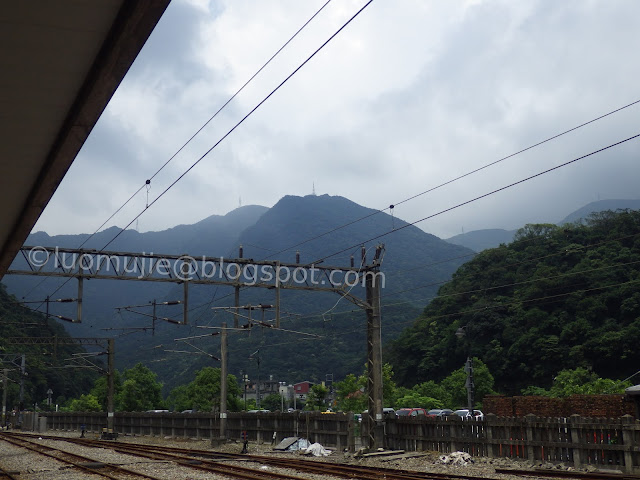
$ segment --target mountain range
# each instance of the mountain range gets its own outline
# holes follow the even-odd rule
[[[193,225],[181,225],[159,232],[124,231],[107,249],[113,251],[200,255],[235,258],[241,244],[246,258],[293,262],[298,252],[303,264],[325,260],[330,265],[349,265],[351,255],[358,256],[362,245],[369,251],[379,243],[386,244],[382,267],[386,282],[382,293],[383,341],[386,345],[413,324],[424,308],[460,266],[477,255],[470,248],[440,239],[383,212],[364,207],[342,197],[309,195],[304,197],[286,196],[271,208],[253,205],[241,207],[223,216],[213,215]],[[192,380],[195,372],[205,366],[220,366],[213,358],[219,356],[220,344],[216,335],[222,322],[232,325],[232,317],[225,308],[233,305],[233,289],[225,286],[190,286],[190,325],[180,325],[159,321],[152,327],[149,302],[181,300],[183,287],[165,283],[93,280],[84,282],[83,324],[63,324],[73,336],[116,336],[116,365],[120,370],[141,362],[154,369],[165,386],[165,394],[171,388]],[[273,313],[255,314],[263,323],[248,328],[248,323],[243,317],[240,328],[229,337],[230,373],[293,382],[304,380],[318,381],[363,371],[366,353],[366,322],[364,312],[334,293],[282,291],[282,330],[273,329]],[[55,297],[75,297],[77,292],[75,282],[26,276],[5,276],[8,291],[26,300],[43,299],[61,286]],[[43,232],[31,234],[25,244],[76,248],[101,249],[120,231],[116,226],[95,234],[50,236]],[[470,232],[465,236],[475,240],[474,247],[481,250],[491,247],[491,238],[500,238],[499,243],[509,243],[513,232],[494,230]],[[566,217],[562,222],[573,222],[593,212],[608,208],[633,208],[630,201],[603,201],[590,204]],[[274,300],[271,290],[242,289],[240,305],[273,304]],[[158,306],[157,316],[181,320],[182,306]],[[50,304],[51,313],[74,318],[74,304]],[[362,298],[364,289],[357,286],[350,292]],[[134,309],[142,315],[120,308],[129,305],[143,305]],[[14,267],[25,261],[17,258]]]
[[[243,246],[244,258],[265,259],[293,262],[298,251],[304,264],[324,258],[328,264],[349,266],[351,254],[358,256],[362,244],[369,250],[379,243],[386,244],[382,268],[386,278],[383,294],[383,340],[395,338],[416,316],[462,263],[474,254],[469,249],[446,242],[385,213],[361,206],[343,197],[310,195],[304,197],[286,196],[270,209],[258,206],[241,207],[223,216],[211,216],[193,225],[182,225],[160,232],[124,231],[107,249],[113,251],[237,257],[239,245]],[[153,331],[148,317],[132,314],[116,307],[182,299],[182,286],[152,282],[135,282],[92,280],[84,283],[83,324],[64,324],[73,336],[104,336],[119,335],[116,344],[116,366],[125,369],[139,362],[150,365],[168,389],[190,380],[197,369],[216,364],[207,354],[219,356],[219,342],[209,327],[219,327],[222,321],[232,324],[231,314],[210,308],[233,306],[233,289],[222,286],[190,286],[190,322],[186,327],[158,321]],[[281,299],[283,313],[282,332],[270,328],[273,314],[266,311],[264,327],[245,328],[229,337],[230,373],[274,378],[289,382],[305,380],[320,381],[332,375],[339,379],[348,373],[362,371],[366,353],[366,324],[364,311],[331,293],[283,291]],[[32,233],[25,244],[75,248],[84,242],[84,249],[100,249],[120,230],[113,227],[93,235],[66,235],[50,236],[43,232]],[[6,276],[5,280],[9,291],[19,298],[43,299],[62,284],[62,280],[23,276]],[[273,294],[270,290],[248,289],[241,292],[241,304],[274,303]],[[158,307],[158,316],[181,319],[181,306]],[[52,313],[75,317],[75,306],[70,304],[51,304]],[[61,287],[55,297],[76,297],[76,282],[72,281]],[[355,286],[351,293],[363,298],[364,288]],[[150,314],[151,308],[140,307],[135,310]],[[178,342],[173,340],[187,337],[198,337]]]

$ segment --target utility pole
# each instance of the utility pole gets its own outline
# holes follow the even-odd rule
[[[112,435],[114,432],[114,378],[115,374],[114,365],[114,351],[115,341],[112,337],[107,340],[108,367],[107,376],[107,433]]]
[[[368,423],[369,449],[374,450],[383,446],[384,431],[383,426],[383,393],[382,370],[381,331],[380,288],[378,274],[378,268],[372,268],[365,272],[366,284],[366,297],[368,305],[366,309],[367,319],[367,343],[368,397]],[[377,247],[374,259],[374,267],[381,253],[381,247]],[[363,250],[363,264],[365,259]]]
[[[234,307],[235,305],[234,316],[234,328],[239,328],[238,317],[238,311],[240,304],[240,285],[236,284],[234,287],[235,302]],[[239,247],[239,258],[243,258],[243,247],[241,244]]]
[[[6,426],[6,414],[7,410],[6,406],[7,402],[8,377],[8,369],[4,367],[3,372],[3,389],[2,412],[2,422],[1,424],[3,427]]]
[[[227,374],[228,368],[227,361],[228,357],[227,346],[227,326],[226,322],[222,322],[221,339],[221,364],[220,411],[220,440],[223,441],[226,439],[227,405]]]
[[[155,336],[155,326],[157,317],[156,314],[156,299],[154,299],[152,303],[153,308],[152,315],[153,315],[152,320],[152,336]]]
[[[474,401],[475,387],[473,373],[473,360],[470,354],[469,355],[465,366],[465,370],[467,374],[466,384],[465,385],[467,389],[467,395],[469,415],[474,416]]]
[[[24,409],[24,382],[26,374],[26,355],[22,354],[21,358],[20,377],[19,403],[19,409],[18,422],[21,426],[23,418],[22,410]]]

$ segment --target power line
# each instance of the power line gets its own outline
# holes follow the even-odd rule
[[[286,83],[326,46],[330,42],[358,16],[374,0],[370,0],[362,7],[319,47],[296,68],[277,86],[228,131],[212,146],[152,201],[108,242],[102,247],[101,251],[108,247],[114,241],[143,214],[170,190],[175,185],[194,168],[247,119],[279,90]]]
[[[484,272],[489,272],[496,269],[501,269],[514,267],[519,265],[523,265],[544,259],[565,255],[568,253],[566,249],[562,251],[529,259],[520,262],[516,262],[498,267],[488,269]],[[571,251],[572,253],[578,250],[584,250],[596,247],[604,244],[611,243],[630,238],[635,237],[640,235],[640,233],[638,233],[600,242],[587,246],[581,246]],[[383,295],[383,297],[395,295],[428,287],[447,283],[452,280],[450,279],[423,285],[409,289],[393,292]],[[457,279],[462,279],[472,277],[476,274],[471,273],[466,275],[458,276]]]
[[[377,210],[371,213],[310,238],[273,253],[269,256],[275,256],[330,234],[378,214],[383,213],[387,210],[393,211],[395,207],[426,194],[434,191],[459,180],[507,160],[527,151],[554,140],[574,131],[605,118],[639,103],[639,99],[569,129],[531,145],[511,154],[477,168],[473,170],[439,184],[424,191],[402,200],[383,209]]]
[[[350,250],[362,244],[373,241],[406,228],[448,212],[492,195],[546,174],[564,167],[624,143],[640,137],[640,133],[627,138],[586,154],[522,179],[502,187],[496,189],[458,204],[404,225],[397,228],[362,241],[334,253],[324,256],[311,264],[317,264],[327,259]]]
[[[283,51],[298,35],[332,0],[328,0],[282,45],[238,90],[237,90],[186,142],[143,184],[134,194],[106,220],[86,239],[82,243],[78,248],[80,248],[102,228],[116,215],[144,188],[185,148],[189,145],[202,130],[208,126],[210,122],[214,120],[223,109],[231,102]]]
[[[640,133],[636,135],[601,148],[579,157],[573,159],[556,166],[494,190],[479,196],[425,217],[397,228],[368,239],[329,255],[325,256],[311,264],[317,264],[327,259],[358,247],[363,244],[380,238],[408,227],[468,204],[525,182],[551,172],[599,153],[634,139],[640,137]],[[233,294],[228,294],[219,298],[218,301],[230,296]],[[202,307],[201,305],[192,308],[192,310]]]
[[[135,198],[137,194],[150,184],[150,183],[168,164],[188,146],[203,129],[209,125],[228,104],[232,101],[277,57],[298,35],[332,0],[328,0],[283,44],[283,45],[217,110],[173,155],[171,155],[159,169],[147,180],[110,216],[76,248],[81,248],[93,237],[131,201]],[[48,279],[45,277],[28,292],[25,296],[26,297]]]

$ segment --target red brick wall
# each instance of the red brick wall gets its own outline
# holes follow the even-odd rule
[[[567,417],[575,414],[585,417],[595,417],[618,418],[627,414],[635,417],[635,407],[632,401],[627,400],[626,395],[574,395],[564,398],[554,398],[538,396],[525,396],[507,397],[495,395],[497,396],[488,396],[483,399],[483,410],[485,414],[491,413],[498,416],[513,417],[519,417],[531,414],[542,417]]]

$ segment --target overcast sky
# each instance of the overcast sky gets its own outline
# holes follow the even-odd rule
[[[241,203],[272,206],[283,196],[316,193],[343,196],[370,208],[383,208],[617,108],[640,99],[640,0],[457,1],[453,0],[375,0],[351,24],[139,219],[139,231],[159,230],[183,223],[194,223],[210,215],[227,213]],[[93,232],[203,124],[327,0],[173,0],[127,75],[34,230],[44,230],[51,234]],[[640,143],[637,139],[419,224],[422,229],[444,238],[461,232],[484,228],[516,228],[531,222],[557,222],[573,210],[599,198],[639,198]],[[640,104],[395,208],[395,215],[407,221],[417,220],[562,163],[640,133]],[[365,4],[365,0],[332,0],[298,37],[150,183],[149,201],[156,197]],[[147,193],[145,189],[106,226],[124,226],[146,206]]]

